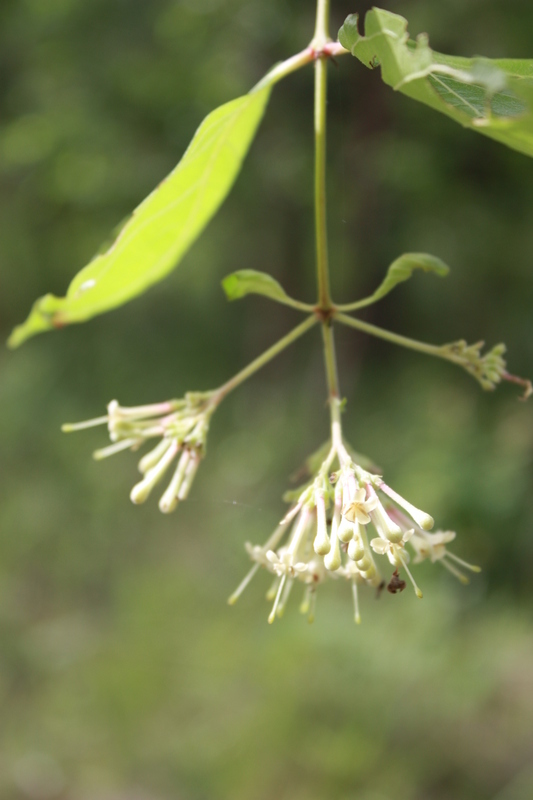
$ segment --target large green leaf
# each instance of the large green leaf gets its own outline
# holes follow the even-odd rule
[[[175,267],[221,205],[235,180],[262,116],[270,93],[270,86],[229,102],[210,113],[200,126],[182,159],[173,171],[137,208],[123,226],[112,245],[96,257],[75,276],[64,299],[49,294],[36,301],[27,320],[13,331],[8,343],[13,348],[37,333],[82,321],[121,305],[138,295],[163,278]]]
[[[393,88],[447,115],[464,126],[475,130],[525,154],[533,156],[533,60],[465,58],[444,55],[429,48],[427,36],[423,33],[414,41],[409,38],[406,21],[403,17],[375,7],[365,15],[365,36],[359,34],[357,14],[351,14],[339,31],[339,42],[370,69],[381,65],[382,80]]]

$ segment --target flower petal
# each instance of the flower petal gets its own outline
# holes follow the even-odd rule
[[[370,544],[373,550],[378,554],[384,555],[388,551],[390,547],[390,543],[382,538],[375,538],[371,540]]]

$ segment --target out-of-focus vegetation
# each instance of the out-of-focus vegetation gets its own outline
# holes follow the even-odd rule
[[[174,275],[144,297],[91,323],[41,337],[13,353],[0,351],[0,796],[5,800],[318,800],[327,796],[339,800],[525,800],[533,795],[532,475],[533,411],[507,386],[487,395],[465,373],[346,330],[338,330],[342,385],[349,402],[345,419],[350,442],[382,465],[391,485],[459,533],[455,552],[485,568],[465,589],[435,565],[417,571],[425,596],[362,596],[363,625],[354,626],[348,588],[330,585],[318,597],[316,624],[309,626],[297,613],[296,597],[282,622],[267,626],[266,577],[259,575],[233,610],[224,602],[248,567],[243,541],[264,541],[280,516],[286,478],[328,435],[319,333],[314,331],[227,400],[214,419],[206,458],[189,501],[167,518],[151,503],[136,509],[127,498],[136,477],[136,458],[126,453],[96,465],[89,453],[105,442],[104,430],[64,437],[59,424],[100,414],[112,396],[131,406],[218,385],[291,327],[299,316],[258,297],[229,306],[218,283],[238,267],[270,271],[293,296],[314,299],[312,212],[312,73],[308,68],[276,86],[264,124],[229,201]],[[44,291],[61,292],[110,231],[177,162],[202,117],[215,106],[244,92],[275,62],[306,45],[313,30],[314,0],[5,0],[0,6],[0,324],[3,338]],[[432,251],[453,267],[445,283],[421,275],[366,312],[367,320],[434,343],[457,339],[507,341],[511,371],[532,376],[531,320],[533,241],[533,161],[490,142],[392,92],[351,58],[331,69],[329,160],[331,255],[334,295],[345,301],[374,289],[388,264],[402,251]],[[465,55],[533,57],[533,8],[500,0],[384,3],[409,19],[411,32],[428,31],[435,49]],[[334,31],[348,13],[369,7],[333,0]]]

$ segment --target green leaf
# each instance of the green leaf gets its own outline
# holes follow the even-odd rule
[[[365,36],[359,34],[357,14],[350,15],[339,31],[339,40],[353,55],[371,69],[380,64],[382,80],[396,90],[445,114],[461,124],[498,141],[529,156],[533,156],[533,60],[468,58],[449,56],[434,51],[429,47],[427,36],[421,33],[414,42],[409,37],[406,21],[403,17],[375,7],[365,15]]]
[[[258,271],[245,269],[234,272],[224,278],[222,285],[228,300],[232,301],[243,297],[249,294],[259,294],[302,311],[313,312],[314,306],[296,300],[288,296],[280,284],[268,274]]]
[[[447,276],[449,272],[449,268],[443,261],[436,257],[425,253],[407,253],[398,257],[389,267],[385,278],[375,292],[370,296],[350,305],[350,309],[360,308],[371,304],[379,300],[391,291],[396,285],[409,279],[416,269],[421,269],[426,272],[432,272],[441,277]]]
[[[167,178],[141,203],[122,227],[113,243],[76,275],[62,299],[49,294],[36,301],[26,322],[14,329],[7,344],[14,348],[35,334],[72,323],[81,322],[125,303],[165,277],[179,262],[223,202],[236,178],[263,114],[270,92],[270,86],[234,100],[216,109],[205,118],[180,162]]]
[[[246,269],[234,272],[224,278],[222,284],[228,300],[232,301],[243,297],[249,294],[258,294],[266,296],[283,303],[291,302],[291,300],[277,281],[268,274],[253,270]]]

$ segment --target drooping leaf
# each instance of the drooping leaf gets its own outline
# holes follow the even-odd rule
[[[424,253],[407,253],[398,257],[389,267],[383,281],[372,295],[358,302],[351,304],[351,309],[360,308],[372,304],[383,297],[391,291],[396,285],[409,279],[416,269],[421,269],[426,272],[432,272],[441,277],[447,276],[449,272],[449,267],[440,259],[434,256]]]
[[[243,297],[249,294],[258,294],[266,296],[279,302],[292,305],[295,302],[286,293],[280,284],[269,274],[258,271],[247,269],[243,269],[230,274],[223,279],[222,285],[228,300],[232,301]]]
[[[114,242],[77,274],[69,286],[66,296],[62,298],[49,294],[36,301],[26,322],[15,329],[7,343],[13,348],[37,333],[88,319],[125,303],[165,277],[178,263],[213,216],[225,198],[236,178],[264,111],[270,92],[270,86],[229,102],[210,113],[201,124],[183,157],[174,170],[137,208],[121,228]]]
[[[396,90],[445,114],[461,124],[496,140],[529,156],[533,156],[533,60],[466,58],[445,55],[432,50],[424,33],[414,41],[410,39],[405,18],[385,10],[374,8],[365,15],[365,36],[359,34],[357,14],[351,14],[339,31],[339,40],[353,55],[371,69],[380,65],[382,80]]]

